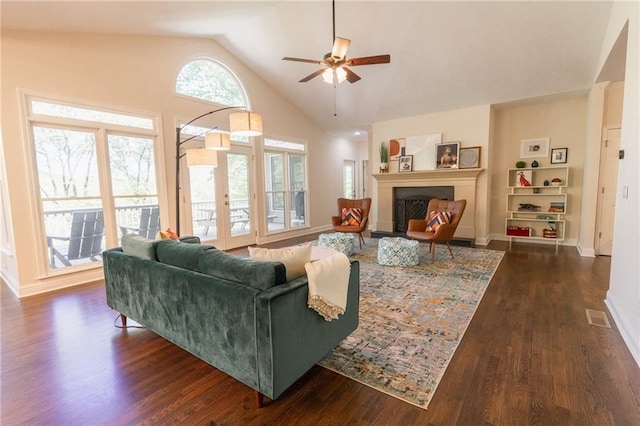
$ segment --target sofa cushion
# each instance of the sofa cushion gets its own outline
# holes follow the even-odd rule
[[[197,271],[198,264],[202,255],[207,251],[212,250],[216,250],[214,247],[205,245],[197,244],[185,243],[171,239],[161,240],[157,242],[157,256],[159,261],[163,263],[182,268]]]
[[[201,256],[197,269],[200,272],[215,277],[244,284],[253,288],[260,290],[265,290],[279,284],[287,282],[285,266],[281,262],[259,261],[240,257],[218,250],[209,250]]]
[[[286,280],[290,281],[298,277],[306,274],[305,268],[305,264],[310,261],[311,255],[311,244],[307,244],[300,246],[290,247],[279,249],[270,249],[254,247],[248,247],[251,258],[257,260],[281,262],[286,266]]]
[[[150,240],[134,233],[129,233],[122,236],[121,241],[121,246],[124,253],[144,259],[157,261],[158,259],[156,251],[156,248],[158,241]]]

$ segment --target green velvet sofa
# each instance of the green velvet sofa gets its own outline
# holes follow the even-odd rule
[[[339,319],[327,322],[319,314],[307,307],[308,283],[306,275],[286,282],[284,265],[278,262],[263,262],[235,256],[209,246],[170,240],[148,241],[142,250],[109,249],[103,253],[104,273],[108,305],[123,315],[123,325],[128,317],[255,390],[258,406],[262,406],[263,396],[275,399],[358,327],[359,314],[359,263],[352,260],[346,311]]]

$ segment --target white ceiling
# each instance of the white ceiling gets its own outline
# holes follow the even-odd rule
[[[332,1],[235,1],[163,2],[159,1],[63,2],[1,1],[2,28],[37,30],[191,36],[214,38],[259,74],[269,84],[329,132],[343,132],[357,129],[368,130],[372,122],[484,104],[495,104],[555,94],[588,90],[596,79],[596,70],[611,6],[609,1],[530,2],[526,1],[498,2],[364,1],[336,0],[336,35],[352,40],[347,57],[391,54],[391,64],[352,67],[362,79],[354,84],[342,82],[335,92],[336,117],[334,111],[334,89],[318,77],[304,84],[297,81],[319,68],[315,64],[281,61],[284,56],[319,59],[332,48]]]

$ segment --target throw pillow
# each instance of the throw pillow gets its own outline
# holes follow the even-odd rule
[[[179,240],[179,236],[170,228],[167,228],[166,231],[161,231],[159,232],[161,239],[168,239]]]
[[[343,208],[341,214],[342,212],[342,226],[360,226],[362,221],[362,210],[359,208]]]
[[[121,246],[124,253],[144,259],[158,261],[156,250],[157,241],[147,239],[135,233],[129,233],[122,236],[121,241]]]
[[[447,224],[451,222],[452,216],[453,216],[451,212],[432,211],[429,215],[427,226],[427,232],[436,232],[439,227],[443,224]]]
[[[254,247],[248,247],[249,252],[251,259],[265,261],[280,262],[285,265],[286,271],[286,280],[290,281],[300,276],[305,275],[305,264],[310,261],[311,255],[311,245],[308,244],[300,246],[277,249],[270,249]]]

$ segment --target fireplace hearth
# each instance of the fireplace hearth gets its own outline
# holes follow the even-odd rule
[[[447,200],[455,200],[454,186],[428,186],[426,187],[397,187],[393,188],[393,214],[394,232],[406,233],[408,226],[409,219],[425,219],[428,213],[427,209],[429,202],[432,198]]]

